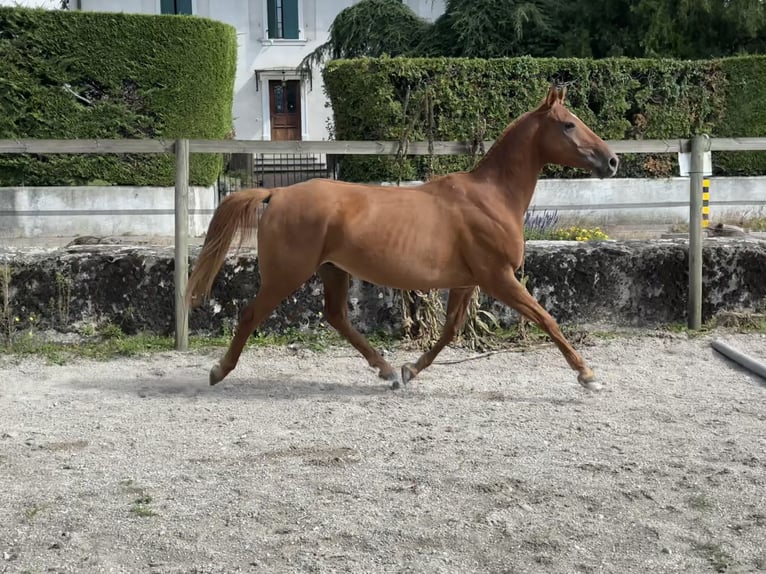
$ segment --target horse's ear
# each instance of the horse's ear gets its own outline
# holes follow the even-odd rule
[[[545,103],[550,108],[559,98],[559,93],[556,84],[552,83],[550,87],[546,98]]]
[[[559,100],[563,105],[565,97],[566,96],[567,88],[566,86],[563,86],[560,91],[559,94]]]

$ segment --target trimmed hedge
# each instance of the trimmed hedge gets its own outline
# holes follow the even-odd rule
[[[237,44],[235,29],[227,24],[192,16],[169,16],[30,9],[0,8],[0,138],[178,138],[221,139],[231,132],[234,75],[236,70]],[[120,185],[172,185],[174,180],[174,158],[169,154],[81,155],[53,154],[42,156],[0,154],[0,185],[73,185],[102,182]],[[215,181],[223,163],[219,154],[193,154],[190,164],[191,184],[210,185]]]
[[[766,98],[766,60],[762,56],[700,61],[613,58],[595,60],[521,57],[497,59],[437,58],[367,58],[331,61],[323,72],[326,88],[334,113],[335,138],[345,140],[440,140],[479,141],[497,138],[510,120],[539,104],[552,80],[568,84],[567,105],[604,139],[628,139],[685,138],[701,132],[722,136],[766,135],[766,114],[758,103]],[[341,178],[354,181],[424,179],[430,175],[471,168],[476,157],[415,157],[411,158],[375,157],[345,157],[341,163]],[[620,176],[669,176],[677,173],[676,154],[621,154]],[[716,158],[715,167],[720,174],[735,175],[766,173],[765,154],[736,154]],[[579,177],[589,175],[581,170],[548,166],[542,177]]]
[[[766,69],[766,56],[743,56],[724,59],[717,61],[728,80],[726,90],[726,103],[713,134],[722,137],[758,137],[766,135]],[[726,175],[766,175],[766,152],[714,152],[714,170]]]

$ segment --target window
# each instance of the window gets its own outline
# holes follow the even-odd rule
[[[273,39],[299,39],[299,0],[267,0],[268,22],[268,30],[267,37]]]
[[[161,0],[161,14],[192,14],[192,0]]]

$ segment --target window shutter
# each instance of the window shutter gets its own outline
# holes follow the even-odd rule
[[[299,0],[283,0],[283,21],[284,37],[290,39],[299,39]]]
[[[278,36],[277,24],[276,11],[276,0],[267,0],[267,5],[268,19],[267,23],[268,29],[267,38],[277,38]]]
[[[174,0],[161,0],[161,14],[175,14],[175,5]]]
[[[176,8],[178,14],[187,14],[192,15],[192,0],[176,0]]]

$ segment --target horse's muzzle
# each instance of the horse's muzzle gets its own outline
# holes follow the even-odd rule
[[[599,178],[608,178],[614,176],[617,172],[619,165],[619,159],[616,154],[609,152],[609,154],[605,156],[600,156],[596,161],[594,172]]]

